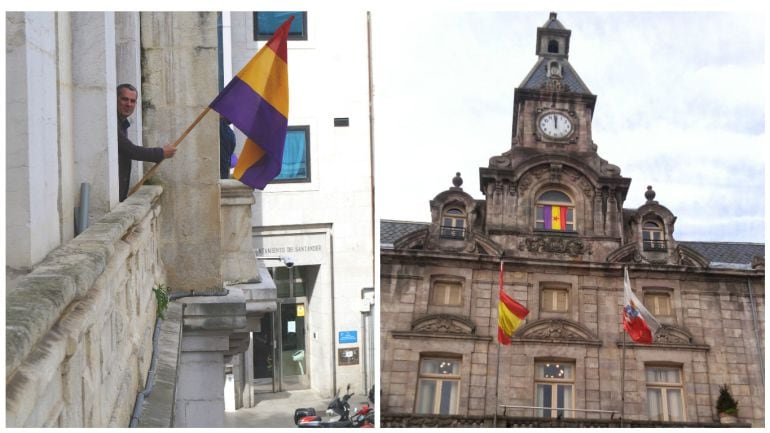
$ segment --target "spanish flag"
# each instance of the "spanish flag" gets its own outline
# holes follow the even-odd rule
[[[231,122],[248,137],[234,169],[233,177],[254,188],[262,189],[280,173],[281,169],[288,122],[289,95],[288,88],[287,43],[289,27],[294,17],[292,16],[279,27],[271,38],[228,84],[209,106]]]
[[[525,318],[529,312],[526,308],[506,294],[503,289],[503,263],[501,260],[500,265],[499,290],[498,317],[498,340],[501,344],[510,345],[511,343],[510,337]]]

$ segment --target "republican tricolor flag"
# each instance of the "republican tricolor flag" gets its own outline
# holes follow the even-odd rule
[[[503,287],[503,261],[500,262],[499,287],[498,320],[498,341],[504,345],[511,345],[510,337],[525,318],[529,312],[525,307],[520,304],[504,292]]]
[[[280,173],[287,131],[289,100],[288,84],[287,43],[289,27],[294,17],[292,16],[277,29],[272,37],[236,75],[209,106],[229,120],[248,137],[234,169],[233,177],[254,188],[262,189]]]
[[[631,288],[630,281],[627,268],[624,268],[624,294],[623,325],[625,330],[634,342],[649,344],[653,343],[653,338],[660,325],[653,315],[649,312],[634,294]]]

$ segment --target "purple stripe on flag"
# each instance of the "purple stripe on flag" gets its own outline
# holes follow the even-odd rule
[[[237,76],[235,76],[229,84],[211,104],[212,108],[228,119],[240,130],[253,141],[258,144],[269,154],[274,155],[282,152],[287,130],[287,119]]]
[[[260,160],[245,170],[239,180],[245,184],[261,190],[280,173],[282,167],[282,163],[281,159],[276,158],[266,153]]]
[[[550,206],[543,206],[544,222],[544,227],[547,231],[552,229],[552,207]]]

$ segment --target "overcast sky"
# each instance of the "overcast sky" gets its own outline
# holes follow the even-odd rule
[[[594,95],[598,95],[593,123],[593,138],[600,156],[621,168],[621,175],[633,179],[624,207],[633,209],[643,204],[646,185],[652,185],[659,202],[677,215],[674,237],[678,240],[764,242],[764,168],[765,116],[764,105],[766,80],[764,18],[757,13],[721,12],[564,12],[558,12],[558,20],[571,32],[569,61]],[[479,168],[488,166],[489,159],[510,149],[514,88],[518,87],[536,62],[535,45],[536,29],[548,20],[548,12],[460,12],[384,10],[372,14],[377,215],[383,219],[430,221],[429,200],[449,187],[455,172],[462,172],[464,190],[479,200],[485,198],[479,189]]]

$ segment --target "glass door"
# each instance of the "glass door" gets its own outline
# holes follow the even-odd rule
[[[306,303],[304,298],[297,298],[280,300],[280,328],[281,332],[279,349],[281,390],[305,389],[309,387],[307,364],[307,357],[305,335]]]
[[[268,393],[275,392],[276,388],[274,378],[275,343],[274,334],[274,313],[268,313],[263,315],[260,321],[260,332],[252,332],[253,360],[254,376],[253,385],[255,393]]]

